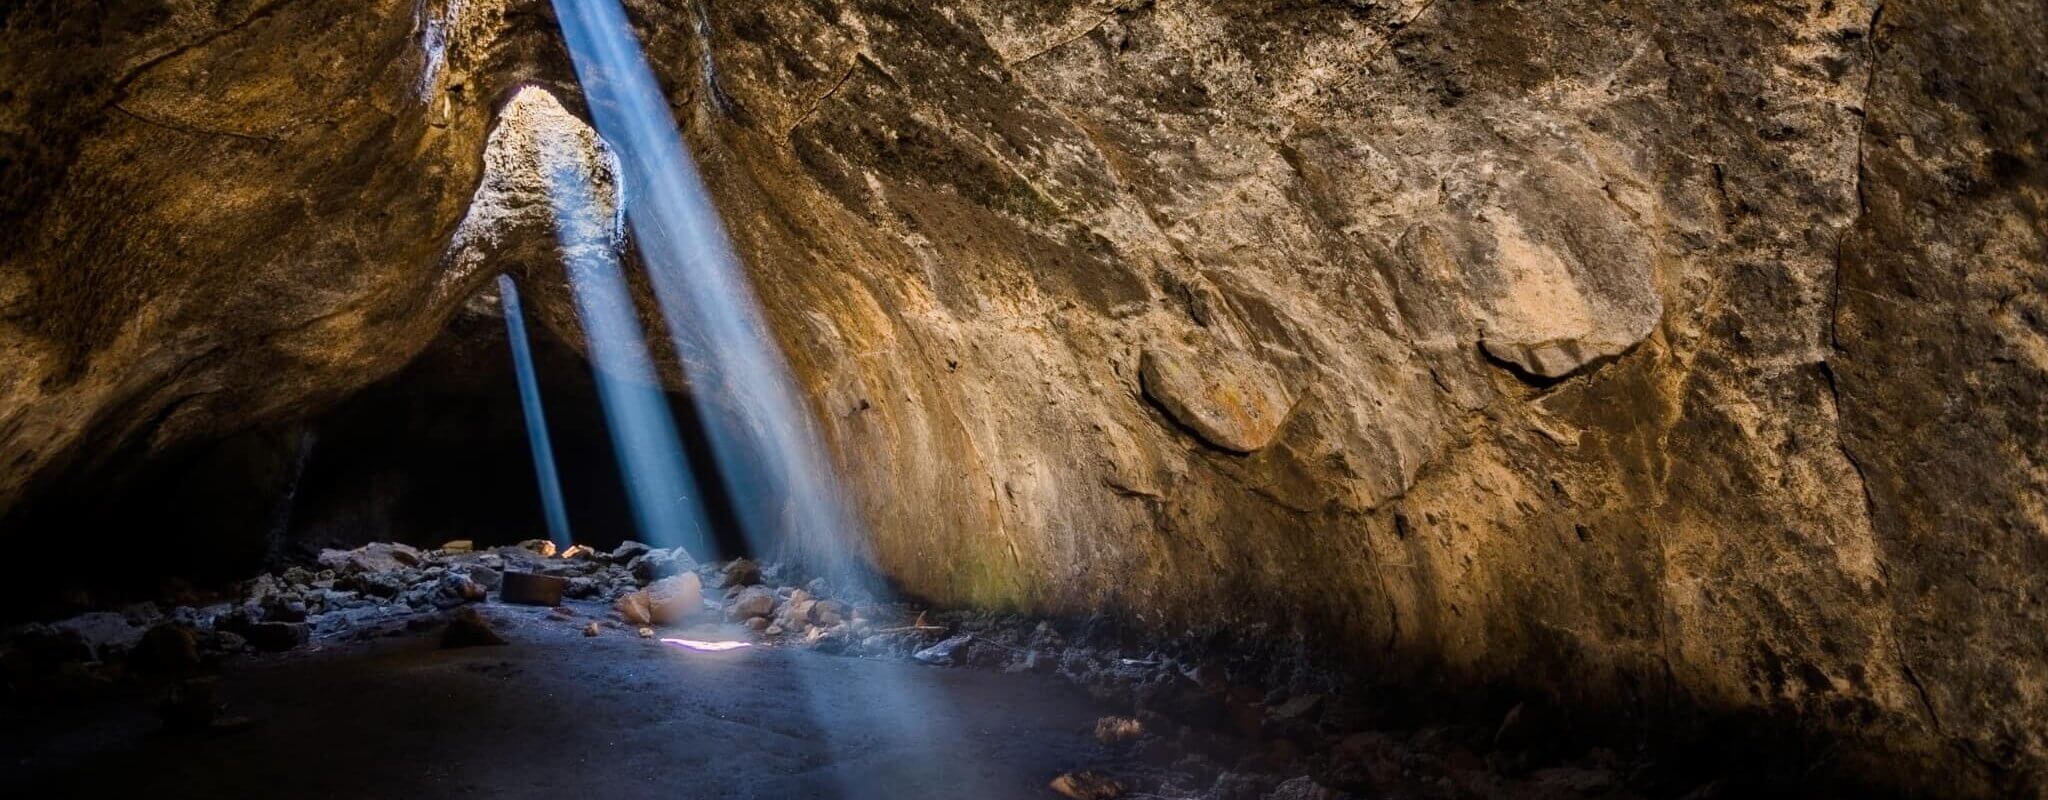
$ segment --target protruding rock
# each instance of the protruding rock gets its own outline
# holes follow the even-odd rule
[[[1592,363],[1620,355],[1647,337],[1662,317],[1662,303],[1653,283],[1654,261],[1648,237],[1602,187],[1573,169],[1542,161],[1529,164],[1503,194],[1503,207],[1470,221],[1461,233],[1468,241],[1466,279],[1481,291],[1486,307],[1481,346],[1488,355],[1536,378],[1562,378]]]
[[[1212,445],[1236,453],[1252,453],[1271,443],[1293,404],[1293,397],[1275,369],[1250,356],[1212,346],[1193,351],[1160,347],[1146,350],[1141,359],[1140,378],[1145,395],[1176,422]]]

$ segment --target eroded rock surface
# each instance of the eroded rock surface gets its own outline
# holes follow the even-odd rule
[[[906,588],[937,600],[1077,613],[1106,608],[1161,630],[1271,625],[1350,649],[1363,660],[1472,681],[1511,682],[1629,714],[1684,708],[1785,719],[1842,739],[1841,764],[1890,782],[1979,795],[2039,789],[2048,678],[2041,420],[2045,37],[2040,1],[1707,3],[940,2],[823,1],[780,3],[627,3],[888,569]],[[537,80],[577,107],[544,3],[287,2],[252,8],[118,3],[79,15],[44,3],[10,13],[0,71],[25,78],[6,102],[8,236],[0,299],[0,514],[58,492],[57,474],[312,411],[417,353],[493,263],[451,273],[445,251],[481,179],[490,121],[516,85]],[[521,266],[545,324],[572,330],[559,273]],[[1245,414],[1216,413],[1225,389],[1245,392]]]
[[[1292,404],[1292,396],[1275,371],[1253,358],[1220,349],[1167,346],[1145,350],[1140,363],[1141,384],[1146,394],[1176,421],[1213,445],[1232,452],[1249,453],[1262,449],[1275,438]]]

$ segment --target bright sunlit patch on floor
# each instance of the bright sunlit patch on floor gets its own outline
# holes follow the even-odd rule
[[[672,638],[664,638],[659,641],[665,644],[703,652],[721,652],[750,647],[752,643],[741,641],[706,641]]]

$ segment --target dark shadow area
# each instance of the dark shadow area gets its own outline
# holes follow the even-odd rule
[[[464,538],[484,547],[547,537],[546,526],[503,318],[464,312],[413,363],[306,422],[254,430],[150,457],[140,442],[75,470],[0,524],[27,542],[84,543],[97,555],[75,568],[34,572],[0,586],[8,619],[45,617],[231,583],[271,567],[308,562],[324,548],[350,548],[378,540],[428,547]],[[534,356],[574,538],[605,551],[637,535],[590,365],[578,351],[540,325],[530,325]],[[697,410],[686,394],[667,393],[718,551],[695,556],[725,560],[753,553],[738,521],[735,499],[712,454]],[[740,487],[760,484],[760,476],[741,476]]]
[[[360,393],[311,426],[316,441],[287,530],[296,555],[310,555],[325,547],[350,547],[371,541],[399,541],[424,547],[464,538],[482,547],[547,537],[512,361],[501,318],[469,313],[457,319],[431,349],[400,373]],[[577,351],[541,326],[530,325],[535,365],[575,540],[605,550],[638,536],[590,365]],[[744,539],[738,535],[734,509],[688,396],[667,394],[720,552],[699,557],[728,558],[747,554]]]

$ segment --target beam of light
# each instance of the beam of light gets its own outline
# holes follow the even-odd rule
[[[593,193],[596,165],[588,164],[573,149],[573,143],[542,137],[538,162],[547,173],[553,220],[581,325],[586,337],[600,399],[641,539],[658,547],[682,547],[699,557],[710,557],[708,528],[680,439],[619,260],[615,216],[604,214]]]
[[[751,643],[742,641],[707,641],[673,638],[665,638],[658,640],[665,644],[702,652],[724,652],[743,648],[752,647]]]
[[[679,353],[685,353],[707,437],[732,496],[745,535],[760,554],[780,548],[843,587],[874,589],[865,533],[846,504],[818,433],[689,153],[667,103],[617,0],[554,0],[555,8],[597,130],[618,154],[632,196],[625,209],[658,302]]]
[[[552,449],[517,286],[509,275],[499,275],[498,282],[520,393],[543,508],[550,539],[559,546],[568,546],[572,539],[556,463]]]
[[[844,500],[816,428],[673,118],[670,108],[617,0],[552,0],[597,130],[618,155],[628,196],[625,211],[666,323],[686,366],[714,454],[732,492],[744,532],[759,554],[779,549],[833,582],[840,596],[883,599],[884,587],[875,577],[864,528]],[[919,743],[954,741],[958,737],[941,730],[959,699],[901,669],[873,669],[859,690],[866,700],[843,712],[829,700],[845,688],[821,683],[808,669],[797,671],[827,746],[849,758],[861,758],[883,748],[905,753],[917,752]],[[949,758],[900,764],[968,797],[996,795],[1001,786],[992,772],[958,769]],[[866,796],[866,786],[844,785],[846,796]]]

